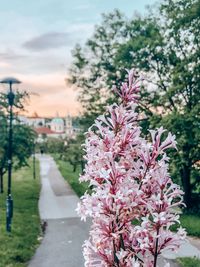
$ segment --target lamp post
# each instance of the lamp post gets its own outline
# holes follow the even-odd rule
[[[33,179],[36,179],[36,165],[35,162],[36,164],[35,159],[35,151],[36,141],[34,141],[33,146]]]
[[[6,228],[7,232],[11,232],[11,228],[13,213],[13,201],[11,193],[11,188],[12,168],[12,152],[13,146],[12,148],[13,136],[13,129],[12,125],[13,119],[13,107],[14,103],[15,95],[12,89],[12,85],[14,84],[18,84],[21,82],[15,78],[9,77],[0,81],[0,83],[9,85],[9,90],[7,94],[8,103],[9,109],[9,122],[8,141],[8,147],[7,156],[8,162],[7,160],[8,166],[8,187],[7,191],[6,208]]]

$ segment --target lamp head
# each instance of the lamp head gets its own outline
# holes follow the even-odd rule
[[[12,86],[13,84],[17,84],[22,83],[19,80],[13,77],[7,77],[5,78],[1,80],[0,79],[0,83],[4,84],[8,84],[9,86],[9,90],[7,95],[9,106],[11,106],[11,108],[14,104],[15,94],[13,93]]]
[[[18,84],[22,82],[17,79],[13,77],[7,77],[5,78],[1,80],[0,79],[0,83],[5,84]]]

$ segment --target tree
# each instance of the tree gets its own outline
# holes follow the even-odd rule
[[[179,149],[180,151],[176,158],[176,162],[182,181],[185,193],[185,201],[188,207],[192,207],[193,203],[192,195],[192,191],[198,194],[200,186],[200,174],[198,166],[200,158],[200,134],[199,130],[200,122],[200,80],[199,78],[200,68],[200,3],[198,0],[192,1],[193,0],[187,1],[180,0],[178,1],[165,1],[161,7],[162,13],[166,18],[167,27],[173,29],[166,34],[167,40],[171,40],[170,50],[175,54],[176,63],[171,71],[172,83],[169,89],[169,93],[175,102],[175,110],[165,118],[166,124],[176,129],[178,139],[180,143]]]
[[[7,163],[6,161],[7,159],[7,121],[5,116],[1,110],[0,113],[0,130],[1,128],[0,135],[0,189],[2,194],[3,192],[3,176],[5,173],[7,169],[6,167]]]
[[[103,104],[104,106],[110,103],[112,98],[111,88],[114,80],[120,82],[125,76],[125,72],[117,71],[126,68],[134,68],[142,73],[144,77],[143,87],[141,93],[141,98],[144,100],[139,104],[139,108],[143,113],[141,123],[146,129],[150,126],[163,125],[177,135],[178,143],[178,152],[173,154],[175,160],[171,166],[173,178],[181,182],[185,192],[185,201],[188,208],[192,207],[195,194],[199,192],[200,180],[200,175],[198,167],[198,163],[200,160],[200,149],[199,145],[200,141],[199,127],[200,123],[200,92],[199,88],[200,54],[199,43],[200,15],[199,17],[200,3],[196,0],[180,0],[176,1],[172,0],[167,0],[162,3],[157,11],[151,13],[145,17],[137,16],[130,20],[113,15],[107,16],[114,19],[104,21],[99,28],[105,28],[101,32],[106,32],[109,38],[108,29],[112,29],[113,25],[118,25],[118,32],[110,43],[114,45],[109,45],[110,39],[96,34],[97,29],[92,40],[94,54],[90,53],[90,40],[86,45],[85,50],[81,50],[81,56],[84,63],[81,68],[81,73],[77,71],[75,75],[77,80],[74,80],[75,84],[79,85],[79,75],[88,74],[93,83],[93,95],[100,95],[96,88],[101,85],[101,78],[105,81],[102,87],[106,92]],[[83,89],[85,100],[84,105],[87,107],[95,106],[98,111],[98,101],[95,101],[95,97],[91,99],[87,90]],[[98,53],[99,49],[104,50],[104,47],[108,47],[110,58],[109,60],[110,64],[108,68],[104,61]],[[90,69],[102,69],[98,72],[101,77],[97,79]],[[87,79],[81,84],[83,88],[87,87]],[[102,39],[106,41],[100,43],[103,48],[99,48],[99,43]],[[92,54],[92,63],[89,62],[89,58]],[[91,119],[92,115],[88,107],[89,114]],[[77,62],[80,60],[74,55]]]
[[[113,99],[113,95],[107,91],[108,82],[112,83],[117,71],[113,63],[113,57],[120,43],[119,39],[125,39],[124,33],[126,24],[124,16],[116,9],[112,14],[103,14],[103,20],[102,25],[96,26],[93,36],[86,44],[85,48],[81,48],[79,44],[74,48],[73,53],[74,62],[70,70],[71,75],[69,81],[74,84],[79,88],[79,100],[81,103],[84,110],[84,115],[83,126],[87,129],[91,124],[95,117],[103,111],[105,104],[110,98],[110,103]],[[109,73],[111,78],[109,81],[103,77]]]
[[[68,140],[68,143],[64,152],[62,155],[62,159],[69,162],[73,167],[73,171],[76,172],[78,165],[82,165],[81,166],[83,172],[84,166],[84,160],[83,156],[84,154],[82,149],[82,145],[84,141],[84,136],[81,134],[80,134],[74,139]]]
[[[200,7],[199,1],[187,1],[182,0],[178,1],[164,1],[164,4],[160,6],[161,17],[148,18],[142,26],[142,31],[136,32],[135,27],[133,32],[136,38],[133,38],[119,49],[116,59],[127,53],[132,54],[132,62],[138,62],[137,67],[145,72],[145,74],[149,75],[156,86],[151,92],[146,92],[148,97],[146,99],[145,107],[154,112],[149,120],[151,125],[155,125],[158,121],[177,135],[179,153],[174,154],[175,158],[176,170],[174,167],[174,178],[180,176],[185,193],[185,201],[188,208],[193,207],[192,190],[198,192],[198,188],[200,180],[200,174],[197,167],[198,162],[200,159],[200,149],[199,145],[200,137],[198,129],[200,124],[200,90],[199,92],[200,84],[199,75],[200,65],[199,58],[200,52],[199,45],[200,37],[199,33],[200,19],[199,13]],[[126,56],[123,60],[126,61]]]
[[[32,155],[34,143],[36,136],[35,132],[29,127],[25,125],[20,124],[16,115],[13,122],[13,168],[17,169],[28,165],[27,159]],[[1,107],[0,116],[0,169],[0,189],[3,194],[3,177],[7,171],[8,166],[7,163],[8,138],[8,106],[7,99],[5,94],[0,94],[0,103]],[[27,93],[16,93],[15,101],[14,105],[16,109],[23,109],[23,103],[27,97]]]
[[[49,153],[53,153],[60,154],[62,155],[64,150],[65,150],[65,141],[61,138],[49,138],[49,136],[46,140],[45,147],[45,152]]]

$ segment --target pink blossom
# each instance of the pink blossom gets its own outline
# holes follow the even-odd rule
[[[168,169],[169,158],[166,153],[168,148],[176,148],[175,136],[170,133],[166,137],[166,131],[161,127],[156,130],[150,130],[151,139],[142,137],[140,128],[137,121],[138,115],[136,111],[140,84],[135,73],[132,69],[129,73],[128,83],[123,83],[120,89],[115,89],[121,100],[121,105],[114,104],[108,107],[106,113],[98,117],[92,127],[88,131],[84,149],[86,153],[85,158],[87,162],[84,173],[80,178],[80,181],[88,181],[92,189],[91,195],[86,192],[77,208],[79,214],[84,221],[88,217],[92,217],[92,225],[89,240],[84,243],[83,249],[86,267],[154,267],[158,256],[166,249],[177,250],[185,236],[185,231],[181,227],[176,234],[170,231],[170,226],[179,222],[179,215],[175,213],[175,207],[182,205],[182,197],[183,193],[178,186],[172,182]]]

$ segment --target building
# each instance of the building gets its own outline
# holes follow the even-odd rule
[[[51,120],[50,125],[51,130],[58,133],[63,133],[65,132],[65,128],[64,121],[62,118],[61,119],[57,113],[57,116]]]
[[[75,129],[72,124],[72,118],[68,113],[65,119],[65,131],[68,137],[69,136],[73,136],[74,132],[75,134]]]
[[[68,114],[65,118],[61,118],[57,112],[56,116],[53,118],[48,118],[40,117],[35,111],[32,116],[28,117],[22,116],[18,116],[18,118],[21,122],[22,123],[30,126],[34,128],[35,131],[38,135],[38,142],[42,142],[47,139],[46,138],[50,137],[55,138],[63,138],[61,139],[68,138],[75,138],[76,134],[80,132],[80,128],[77,127],[77,123],[73,123],[73,121],[72,117]]]
[[[39,127],[35,128],[35,132],[37,133],[38,139],[37,137],[37,142],[40,143],[44,142],[46,139],[50,137],[51,138],[60,138],[64,139],[66,136],[67,135],[63,132],[61,133],[60,131],[59,133],[51,130],[49,127],[41,126],[43,127]]]
[[[45,118],[41,117],[35,112],[31,115],[33,116],[27,117],[27,121],[28,125],[34,127],[34,128],[37,127],[41,126],[45,126]]]

